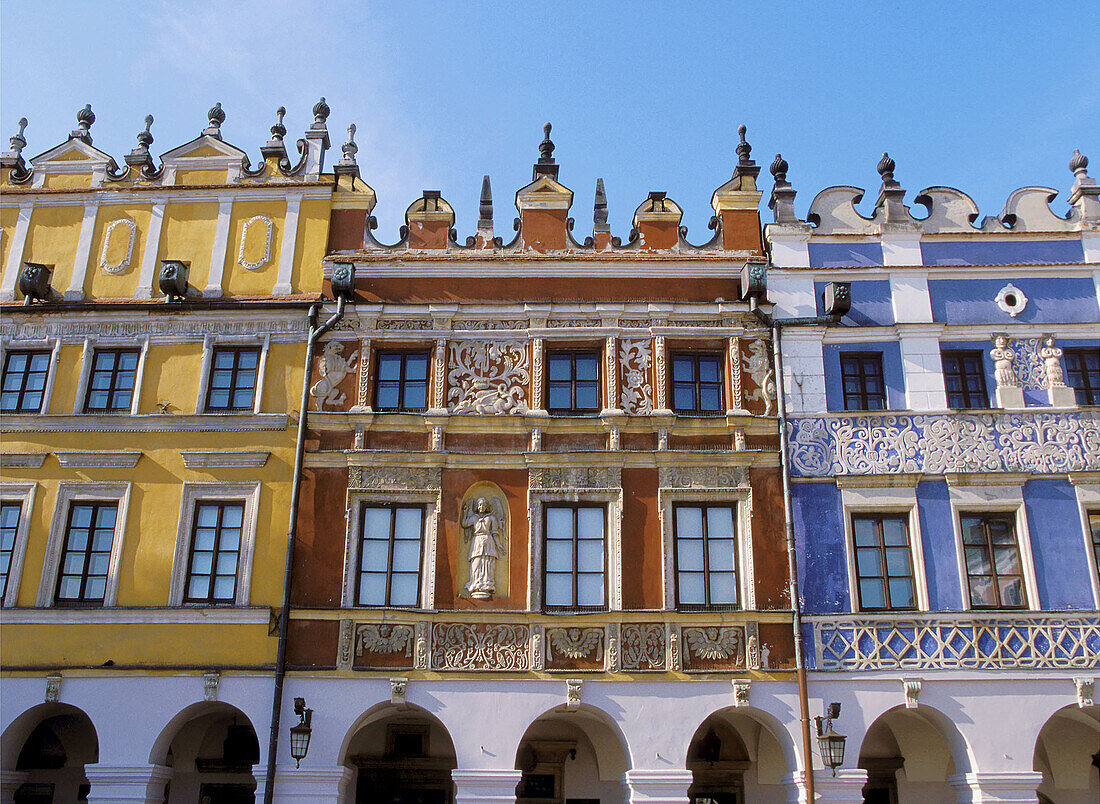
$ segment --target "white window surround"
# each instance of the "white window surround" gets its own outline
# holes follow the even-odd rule
[[[1074,486],[1081,519],[1082,530],[1086,550],[1088,569],[1095,602],[1100,608],[1100,574],[1096,565],[1088,519],[1088,511],[1100,511],[1100,474],[1084,479],[1070,474],[1070,480]]]
[[[658,493],[660,526],[663,555],[663,584],[665,608],[670,611],[677,610],[674,553],[675,547],[674,504],[692,504],[716,506],[728,506],[734,508],[735,541],[737,550],[736,565],[738,596],[737,608],[741,610],[752,610],[756,609],[751,530],[752,501],[750,488],[659,488]]]
[[[928,611],[930,607],[916,492],[916,479],[912,486],[871,487],[866,486],[846,487],[839,482],[842,505],[847,569],[849,584],[851,611],[855,613],[861,612],[855,559],[855,551],[852,515],[873,514],[882,515],[892,513],[902,514],[906,517],[917,611]],[[883,614],[891,611],[874,609],[875,614]]]
[[[347,608],[359,608],[356,599],[362,513],[363,505],[402,505],[424,507],[422,558],[420,572],[420,609],[434,609],[435,573],[439,512],[441,504],[440,490],[423,490],[403,490],[379,492],[354,490],[348,492],[347,524],[342,592],[342,607]],[[364,606],[360,608],[378,608],[373,606]]]
[[[133,347],[136,342],[139,346],[139,356],[136,370],[129,415],[137,415],[139,411],[140,396],[143,384],[143,376],[149,348],[149,336],[142,336],[136,339],[125,340],[116,338],[104,339],[86,337],[83,344],[80,373],[74,403],[73,414],[80,414],[84,413],[84,404],[94,362],[94,356],[97,349],[116,349]],[[118,415],[124,411],[106,410],[104,411],[90,411],[89,415],[106,414]]]
[[[0,340],[0,373],[6,366],[6,356],[9,351],[36,351],[47,350],[51,351],[49,365],[40,408],[33,412],[24,411],[22,415],[41,415],[49,412],[52,394],[61,346],[61,339],[57,338],[29,341],[14,341],[5,338]],[[20,415],[13,412],[4,415]]]
[[[200,371],[198,394],[196,404],[196,414],[222,415],[222,411],[207,411],[205,407],[213,359],[213,352],[216,347],[229,346],[256,346],[260,349],[254,393],[252,414],[261,414],[265,383],[266,365],[271,339],[269,334],[241,336],[208,335],[204,337],[202,363]],[[240,414],[240,410],[226,412]]]
[[[110,607],[116,604],[121,556],[123,550],[131,482],[92,482],[64,481],[58,484],[53,515],[47,542],[36,606],[49,607],[54,606],[54,598],[60,561],[65,539],[65,531],[70,506],[75,502],[87,502],[117,501],[117,509],[114,533],[103,602],[103,607]]]
[[[953,526],[955,537],[957,566],[964,610],[970,611],[971,607],[961,529],[961,517],[973,513],[999,513],[1013,515],[1027,599],[1027,605],[1024,610],[1037,611],[1041,610],[1023,493],[1023,479],[1017,483],[998,485],[982,484],[980,478],[970,479],[971,485],[959,485],[956,478],[949,476],[948,483]]]
[[[605,507],[606,571],[605,578],[609,611],[618,611],[622,609],[621,534],[622,520],[622,492],[620,487],[604,489],[543,488],[530,489],[528,497],[529,528],[528,601],[529,610],[540,611],[543,605],[542,579],[544,539],[543,506],[547,504],[597,504]]]
[[[183,487],[169,593],[169,606],[183,606],[187,577],[194,518],[197,504],[205,501],[232,502],[244,502],[240,547],[238,556],[237,585],[234,606],[249,606],[251,585],[252,561],[255,541],[261,482],[222,483],[218,482],[184,482]]]
[[[37,483],[0,483],[0,500],[6,503],[18,503],[21,507],[8,573],[7,584],[0,606],[7,607],[16,605],[25,554]]]

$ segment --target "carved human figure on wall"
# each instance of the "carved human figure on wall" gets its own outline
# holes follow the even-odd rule
[[[1009,339],[1006,335],[1000,334],[994,337],[994,349],[989,353],[994,362],[996,384],[1000,388],[1007,388],[1016,386],[1017,382],[1013,364],[1015,357],[1015,351],[1009,347]]]
[[[504,514],[498,501],[486,496],[479,496],[466,504],[462,519],[465,540],[469,545],[469,578],[464,590],[474,599],[491,600],[496,590],[495,581],[496,561],[505,556],[504,525]]]
[[[1063,371],[1061,363],[1062,349],[1056,346],[1055,337],[1046,334],[1042,340],[1042,346],[1039,351],[1039,356],[1043,361],[1045,370],[1046,388],[1052,388],[1065,386]]]

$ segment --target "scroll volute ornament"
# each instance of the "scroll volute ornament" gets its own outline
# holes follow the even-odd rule
[[[499,487],[493,483],[482,481],[471,486],[463,497],[459,519],[462,535],[458,549],[460,559],[457,563],[456,585],[460,588],[459,596],[476,600],[491,600],[495,597],[508,597],[509,588],[510,517],[507,500]]]

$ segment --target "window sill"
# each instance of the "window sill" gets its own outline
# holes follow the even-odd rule
[[[168,414],[40,415],[9,415],[0,417],[0,433],[92,432],[177,432],[286,430],[290,420],[286,413],[237,413]]]

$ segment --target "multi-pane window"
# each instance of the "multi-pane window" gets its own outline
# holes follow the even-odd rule
[[[415,411],[427,409],[427,395],[429,356],[428,352],[380,352],[377,356],[377,367],[374,406],[376,410],[391,411]]]
[[[1100,511],[1090,511],[1088,514],[1088,519],[1091,538],[1093,556],[1098,573],[1100,573]]]
[[[971,608],[1023,608],[1027,605],[1021,558],[1015,530],[1014,517],[1010,514],[963,514],[960,519]]]
[[[1066,383],[1075,389],[1077,403],[1081,405],[1100,405],[1100,348],[1066,348],[1063,352],[1066,368]]]
[[[713,413],[722,411],[722,359],[720,355],[712,353],[683,352],[672,354],[672,408],[679,413]]]
[[[606,607],[605,558],[605,508],[599,505],[554,505],[544,507],[544,604],[547,608],[570,609],[597,609]]]
[[[116,522],[117,502],[73,502],[69,509],[55,597],[56,605],[102,605],[105,595]]]
[[[85,412],[127,410],[131,409],[132,397],[140,351],[136,350],[120,349],[97,350],[94,355],[84,406]]]
[[[553,352],[548,357],[547,408],[549,412],[564,413],[576,413],[593,412],[599,410],[599,354],[595,352]]]
[[[6,596],[8,579],[11,569],[11,565],[22,506],[21,503],[5,502],[0,505],[0,602]]]
[[[845,410],[886,410],[886,391],[883,373],[881,353],[846,352],[840,354],[841,372]]]
[[[244,502],[201,502],[196,505],[185,589],[184,603],[232,603],[236,600],[238,570],[244,514]]]
[[[682,607],[733,607],[738,604],[734,512],[733,506],[684,504],[678,504],[674,506],[675,568],[677,604]]]
[[[941,354],[944,379],[947,393],[948,407],[956,409],[989,408],[983,364],[983,356],[981,351],[945,351]]]
[[[881,515],[853,515],[852,524],[858,597],[861,610],[912,609],[916,607],[916,601],[907,518],[904,514],[885,514]]]
[[[50,351],[9,351],[5,358],[0,396],[0,411],[38,413],[42,406],[51,355]]]
[[[215,347],[212,355],[210,376],[205,406],[206,410],[235,411],[252,410],[256,388],[260,350],[252,347]]]
[[[356,592],[357,605],[415,607],[419,605],[424,513],[424,509],[418,506],[364,505],[362,509]]]

